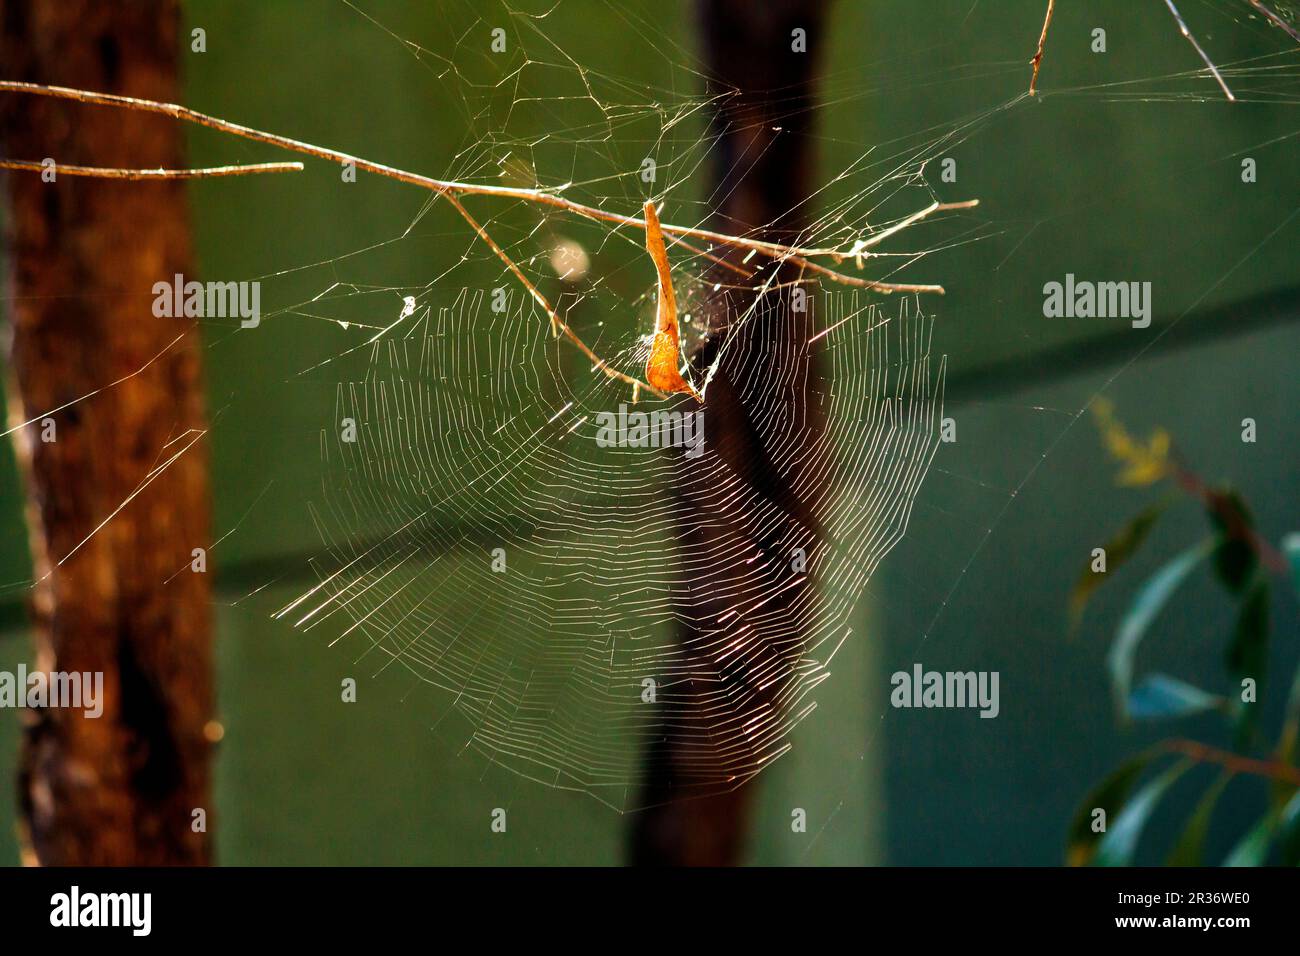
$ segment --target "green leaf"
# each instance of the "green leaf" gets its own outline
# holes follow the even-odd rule
[[[1223,584],[1231,593],[1240,595],[1253,575],[1258,563],[1255,551],[1247,541],[1239,538],[1226,537],[1215,550],[1213,564],[1216,575]]]
[[[1249,677],[1255,680],[1257,692],[1264,685],[1267,669],[1270,591],[1268,581],[1260,577],[1240,605],[1233,636],[1226,653],[1226,666],[1239,685],[1242,678]],[[1237,709],[1236,741],[1238,746],[1244,746],[1250,738],[1259,717],[1260,705],[1241,703]]]
[[[1221,534],[1221,541],[1215,551],[1213,563],[1216,575],[1228,590],[1236,595],[1242,593],[1253,576],[1257,566],[1258,560],[1255,550],[1243,534],[1244,530],[1253,529],[1253,519],[1243,499],[1233,490],[1225,489],[1211,494],[1209,514],[1212,523]]]
[[[1128,611],[1125,615],[1107,657],[1107,662],[1115,699],[1122,715],[1129,695],[1132,680],[1133,664],[1137,649],[1149,626],[1172,594],[1193,568],[1209,554],[1215,545],[1215,539],[1209,539],[1183,552],[1161,568],[1140,587]]]
[[[1072,629],[1077,627],[1087,603],[1095,590],[1104,582],[1106,575],[1115,571],[1129,560],[1138,550],[1172,499],[1167,497],[1149,506],[1134,517],[1103,545],[1106,554],[1107,570],[1104,574],[1092,571],[1090,562],[1086,564],[1071,591],[1069,604]]]
[[[1300,853],[1300,790],[1296,790],[1284,805],[1265,814],[1237,844],[1225,859],[1224,866],[1235,867],[1258,867],[1267,863],[1270,848],[1276,842],[1281,846],[1284,862],[1294,865]]]
[[[1133,756],[1115,769],[1088,794],[1077,809],[1071,823],[1067,844],[1066,861],[1069,866],[1086,866],[1092,862],[1104,834],[1093,833],[1092,827],[1094,810],[1100,808],[1104,810],[1108,821],[1117,817],[1123,810],[1132,786],[1159,751],[1151,749]]]
[[[1276,828],[1276,817],[1270,813],[1262,817],[1250,831],[1237,843],[1224,862],[1224,867],[1255,867],[1262,866],[1267,858]]]
[[[1298,667],[1293,677],[1284,716],[1283,727],[1276,750],[1278,762],[1294,766],[1297,749],[1297,742],[1300,738],[1300,667]]]
[[[1257,683],[1262,683],[1266,667],[1269,608],[1269,586],[1267,580],[1261,578],[1253,586],[1241,605],[1232,640],[1227,651],[1226,661],[1229,671],[1237,678],[1248,676],[1256,679]]]
[[[1168,866],[1203,866],[1204,843],[1217,801],[1228,784],[1234,777],[1234,773],[1224,771],[1204,793],[1171,851],[1167,861]]]
[[[1297,789],[1280,812],[1278,843],[1281,853],[1281,863],[1285,866],[1300,866],[1300,789]]]
[[[1291,574],[1291,583],[1296,592],[1300,596],[1300,533],[1292,532],[1285,537],[1281,543],[1281,547],[1289,562]]]
[[[1184,758],[1147,783],[1135,794],[1109,828],[1097,849],[1094,863],[1099,866],[1124,866],[1131,865],[1143,829],[1160,800],[1173,783],[1195,763],[1189,759]]]
[[[1147,675],[1131,692],[1127,702],[1127,715],[1134,719],[1180,717],[1224,707],[1227,703],[1224,699],[1178,679],[1162,673]]]

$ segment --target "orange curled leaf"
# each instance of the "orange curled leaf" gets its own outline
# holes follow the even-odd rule
[[[680,346],[676,302],[670,274],[670,266],[659,221],[653,203],[648,201],[644,208],[646,227],[646,248],[655,264],[658,276],[658,294],[656,324],[645,374],[647,383],[663,393],[685,393],[702,402],[702,397],[680,374]]]

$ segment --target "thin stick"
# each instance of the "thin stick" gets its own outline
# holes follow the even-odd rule
[[[945,289],[940,285],[904,284],[865,279],[838,272],[804,258],[790,255],[789,261],[819,274],[824,275],[838,282],[888,293],[899,292],[911,292],[945,294]],[[753,279],[754,273],[706,251],[698,248],[679,238],[674,238],[673,243],[707,259],[748,279]]]
[[[476,184],[441,180],[363,159],[359,157],[222,120],[179,105],[112,94],[97,93],[78,89],[13,81],[0,81],[0,90],[67,99],[79,102],[157,113],[248,139],[338,163],[350,163],[363,170],[427,189],[440,194],[482,195],[516,199],[561,209],[589,218],[645,229],[645,219],[611,212],[569,200],[546,190]],[[843,257],[848,254],[841,249],[793,246],[741,237],[695,227],[661,224],[664,234],[687,236],[756,251],[775,258],[797,255],[805,258],[824,256]],[[926,212],[974,207],[978,199],[962,203],[938,204]]]
[[[875,247],[893,235],[927,218],[937,212],[974,208],[979,205],[979,199],[957,202],[941,203],[936,201],[923,209],[911,214],[892,226],[871,235],[868,239],[859,241],[846,253],[837,253],[833,254],[836,261],[861,255],[863,251]],[[792,250],[791,256],[807,256],[797,250]]]
[[[1187,27],[1173,0],[1165,0],[1167,6],[1174,17],[1182,34],[1194,48],[1208,68],[1230,102],[1235,102],[1236,98],[1227,85],[1219,71]]]
[[[1247,0],[1250,4],[1262,13],[1276,25],[1286,32],[1296,42],[1300,43],[1300,33],[1296,29],[1286,22],[1277,14],[1264,5],[1260,0]]]
[[[612,367],[595,353],[558,315],[544,296],[474,218],[468,213],[455,195],[447,193],[446,198],[472,227],[480,237],[508,267],[548,314],[555,335],[563,334],[592,361],[593,365],[609,377],[623,381],[637,388],[643,388],[661,398],[666,397],[663,393],[649,385]]]
[[[553,334],[558,337],[561,321],[550,303],[499,245],[492,239],[483,226],[472,217],[456,197],[449,195],[445,197],[471,226],[479,236],[502,261],[546,312],[550,319]]]
[[[139,181],[146,180],[212,178],[253,174],[291,172],[303,171],[304,165],[299,162],[269,163],[186,169],[132,169],[95,167],[0,159],[0,168],[41,172],[49,170],[62,175]]]
[[[792,263],[841,283],[887,293],[899,292],[945,294],[943,285],[893,283],[856,277],[835,271],[805,258],[792,255],[786,258]]]
[[[1045,18],[1035,54],[1031,60],[1032,68],[1032,74],[1028,92],[1030,96],[1036,95],[1036,85],[1043,56],[1045,45],[1054,11],[1055,0],[1048,0]]]
[[[339,163],[430,190],[444,197],[508,268],[548,314],[554,334],[563,334],[606,375],[633,385],[634,394],[642,388],[663,398],[661,391],[608,365],[557,314],[548,301],[457,198],[461,195],[480,195],[510,198],[561,209],[592,219],[648,229],[648,219],[627,216],[578,203],[544,190],[473,184],[441,180],[227,121],[179,105],[119,95],[15,81],[0,81],[0,91],[18,92],[164,115],[247,139]],[[880,291],[944,292],[941,286],[894,284],[848,276],[808,261],[815,256],[829,256],[840,262],[847,256],[856,256],[909,226],[937,212],[975,207],[979,200],[950,203],[936,202],[864,240],[859,240],[849,252],[832,248],[807,248],[745,238],[699,228],[656,224],[664,233],[701,239],[761,253],[774,259],[790,261],[839,282]],[[77,174],[123,179],[196,178],[237,174],[232,166],[208,170],[95,170],[89,167],[65,167]],[[261,164],[256,171],[284,171],[302,164]],[[10,168],[32,168],[21,161],[10,161]],[[256,167],[241,167],[240,172]]]
[[[563,334],[606,375],[646,389],[651,393],[664,397],[656,389],[609,366],[561,320],[544,296],[456,198],[456,185],[445,183],[276,135],[254,130],[201,114],[181,106],[108,94],[99,94],[65,88],[0,81],[0,90],[5,89],[159,113],[251,139],[339,162],[353,162],[357,167],[431,189],[443,195],[479,236],[508,267],[546,312],[556,335]],[[198,171],[187,171],[193,179]],[[289,164],[301,169],[302,163]],[[130,178],[116,174],[115,178]]]

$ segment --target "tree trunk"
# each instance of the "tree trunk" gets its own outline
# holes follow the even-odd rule
[[[31,599],[38,670],[103,673],[104,710],[99,719],[84,716],[82,709],[27,709],[19,768],[19,803],[25,862],[49,865],[155,865],[208,863],[210,835],[196,830],[194,810],[209,811],[209,726],[213,705],[209,575],[191,571],[192,550],[209,545],[209,495],[202,397],[197,324],[192,320],[153,316],[153,284],[190,272],[192,256],[183,182],[125,183],[11,171],[6,178],[6,248],[10,329],[10,425],[36,419],[14,433],[26,485],[35,584]],[[0,4],[0,61],[6,78],[99,90],[172,102],[178,101],[178,4],[99,0],[3,0]],[[7,93],[0,100],[0,139],[7,158],[89,165],[172,168],[184,165],[182,128],[166,118]]]
[[[747,289],[720,296],[708,312],[710,338],[694,361],[701,369],[715,360],[720,342],[728,343],[704,404],[706,451],[724,462],[725,479],[742,492],[719,508],[718,476],[688,470],[676,491],[686,576],[680,646],[690,686],[661,694],[660,728],[647,759],[640,803],[645,807],[634,819],[631,860],[643,864],[731,865],[741,861],[753,786],[747,779],[780,751],[785,735],[772,732],[783,709],[784,695],[804,647],[810,582],[786,586],[794,548],[813,554],[820,528],[801,486],[818,471],[824,447],[816,401],[817,361],[810,340],[812,313],[789,308],[796,270],[783,268],[754,315],[737,325],[755,301]],[[805,201],[812,181],[816,51],[828,41],[823,30],[827,4],[819,0],[700,0],[703,46],[717,103],[714,196],[719,197],[716,229],[786,242],[807,225]],[[689,581],[693,555],[706,556],[707,580]],[[734,272],[719,270],[715,279],[728,286],[741,281]],[[805,30],[806,52],[796,49],[795,29]],[[734,612],[760,604],[763,612],[750,617]]]

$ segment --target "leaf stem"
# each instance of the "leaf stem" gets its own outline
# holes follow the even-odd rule
[[[1159,745],[1162,750],[1181,754],[1199,762],[1215,764],[1233,772],[1261,776],[1300,787],[1300,768],[1277,762],[1252,758],[1186,738],[1174,738],[1164,741]]]

